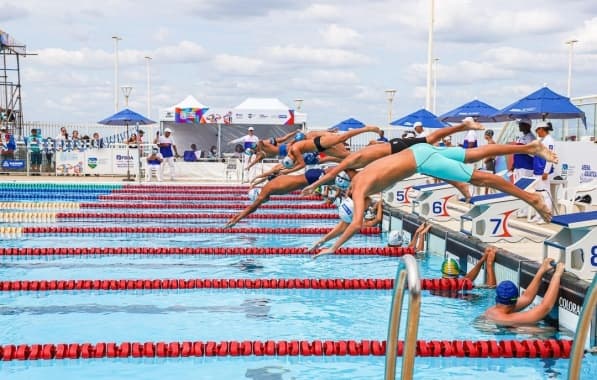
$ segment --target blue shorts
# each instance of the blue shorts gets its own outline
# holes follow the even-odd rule
[[[288,152],[287,151],[287,144],[280,144],[279,147],[279,156],[286,156]]]
[[[413,153],[417,166],[417,172],[423,174],[446,180],[461,182],[469,182],[473,173],[473,168],[464,163],[466,153],[464,149],[459,147],[437,147],[427,144],[417,144],[410,147],[410,149]]]
[[[325,174],[325,172],[321,169],[315,168],[317,169],[310,169],[305,172],[305,177],[309,185],[314,183],[315,182]]]

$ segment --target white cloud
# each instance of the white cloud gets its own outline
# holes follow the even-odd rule
[[[333,25],[329,25],[325,30],[322,31],[323,42],[330,46],[342,48],[345,47],[352,47],[360,45],[362,40],[362,36],[358,32],[353,29],[332,24]]]
[[[270,59],[279,62],[308,65],[335,66],[357,66],[371,63],[372,59],[362,54],[347,50],[339,49],[329,49],[308,47],[306,46],[301,47],[290,45],[285,46],[274,46],[266,49],[266,53]]]
[[[4,22],[6,21],[18,19],[26,17],[29,15],[29,11],[27,9],[11,4],[0,4],[0,21]]]
[[[327,20],[334,19],[338,17],[339,10],[335,5],[316,3],[309,6],[301,13],[304,18],[309,18],[317,20]]]
[[[170,31],[168,28],[164,27],[160,27],[155,31],[154,36],[154,38],[157,42],[162,43],[166,42],[170,35]]]
[[[214,57],[213,63],[214,69],[220,72],[230,75],[238,74],[239,75],[249,75],[258,74],[263,69],[264,63],[262,60],[258,59],[226,54],[219,54]]]

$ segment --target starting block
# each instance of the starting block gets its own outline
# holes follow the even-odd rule
[[[422,185],[417,185],[413,186],[413,189],[419,192],[418,198],[412,201],[412,213],[427,219],[434,219],[440,221],[450,219],[454,217],[447,209],[447,203],[449,199],[456,197],[459,191],[451,185],[445,182]]]
[[[543,258],[549,257],[549,247],[559,250],[559,261],[565,263],[565,270],[574,273],[581,279],[591,281],[597,271],[597,211],[559,215],[552,218],[552,223],[563,227],[559,232],[544,241]]]
[[[503,193],[498,193],[472,197],[470,202],[474,207],[469,211],[461,216],[460,231],[464,234],[478,238],[484,242],[495,242],[499,240],[513,241],[518,239],[514,239],[509,230],[509,219],[512,214],[520,208],[526,206],[525,202],[513,196]],[[532,188],[536,181],[534,178],[521,178],[514,185],[523,190]],[[470,223],[470,228],[467,229],[465,225]]]
[[[396,183],[394,185],[383,192],[383,198],[390,206],[397,207],[411,204],[414,196],[414,186],[426,184],[429,178],[428,176],[420,175],[417,174]]]

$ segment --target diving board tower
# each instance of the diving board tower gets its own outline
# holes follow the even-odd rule
[[[574,274],[581,279],[591,281],[597,272],[597,211],[585,212],[553,216],[552,223],[563,227],[560,231],[544,241],[543,258],[550,257],[550,248],[557,250],[559,253],[558,261],[565,263],[565,270]]]
[[[23,136],[23,119],[21,89],[20,60],[27,55],[26,50],[26,46],[13,38],[6,32],[0,29],[0,122],[8,127],[9,132],[17,136]]]

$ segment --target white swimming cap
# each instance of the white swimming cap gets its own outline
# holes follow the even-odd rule
[[[253,153],[253,149],[249,148],[248,147],[245,151],[245,153],[247,156],[251,156]]]
[[[294,164],[294,161],[288,156],[287,156],[282,160],[282,164],[286,169],[290,169],[293,168]]]
[[[248,195],[249,200],[253,202],[257,199],[261,191],[261,188],[253,188],[249,190]]]
[[[343,190],[345,190],[349,188],[351,181],[350,177],[348,175],[345,171],[342,171],[336,176],[335,181],[336,186]]]
[[[364,217],[365,220],[371,220],[375,219],[376,215],[376,214],[373,208],[372,207],[368,207],[366,211]]]
[[[403,242],[403,239],[402,232],[398,230],[394,230],[389,233],[388,238],[388,246],[402,246]]]
[[[354,204],[352,199],[348,197],[344,197],[346,198],[343,198],[341,203],[338,209],[340,219],[346,223],[351,223],[353,219],[354,209]]]
[[[165,133],[169,132],[172,133],[172,130],[169,128],[165,128],[164,130],[164,134]]]

